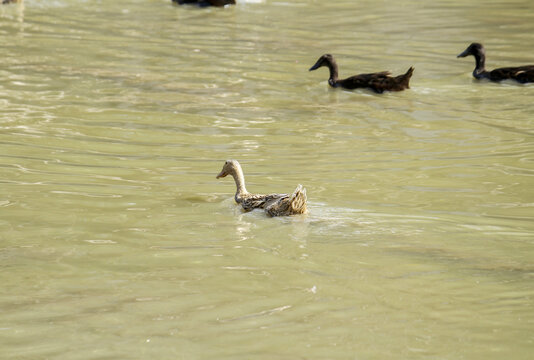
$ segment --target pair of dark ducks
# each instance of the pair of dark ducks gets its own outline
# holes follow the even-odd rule
[[[312,71],[324,66],[328,67],[330,74],[328,82],[331,87],[341,87],[347,89],[367,88],[379,93],[386,91],[400,91],[409,88],[409,82],[415,68],[410,67],[406,73],[394,77],[390,76],[390,72],[386,71],[374,73],[361,74],[342,79],[338,79],[338,68],[333,56],[329,54],[325,54],[320,57],[315,64],[308,71]],[[534,65],[500,68],[490,71],[485,70],[485,50],[481,43],[472,43],[466,50],[456,57],[465,57],[471,55],[475,57],[476,65],[473,75],[476,79],[487,79],[492,81],[515,80],[522,83],[534,82]]]

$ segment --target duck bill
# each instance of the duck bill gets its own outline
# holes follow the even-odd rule
[[[215,177],[218,179],[224,177],[225,177],[229,174],[227,173],[223,170]]]
[[[457,58],[462,58],[467,56],[470,55],[469,50],[470,49],[467,49],[461,53],[458,56],[457,54]]]
[[[322,62],[323,61],[319,60],[308,70],[311,71],[315,70],[322,66]]]

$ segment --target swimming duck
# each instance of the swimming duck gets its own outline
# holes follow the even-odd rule
[[[394,77],[388,76],[392,73],[388,71],[373,73],[355,75],[345,79],[338,79],[338,69],[337,64],[332,55],[328,54],[323,54],[317,61],[308,71],[312,71],[324,66],[329,67],[330,75],[328,82],[331,87],[341,87],[347,89],[368,88],[378,93],[382,93],[385,91],[400,91],[409,88],[409,82],[414,70],[411,66],[405,74]]]
[[[212,6],[216,6],[221,7],[226,5],[235,4],[235,0],[172,0],[172,1],[181,5],[184,4],[189,4],[189,3],[193,4],[198,4],[198,6],[203,7]]]
[[[266,195],[252,194],[246,190],[243,172],[238,160],[227,160],[224,165],[221,171],[216,177],[217,179],[231,175],[235,181],[237,189],[235,196],[235,201],[240,204],[245,211],[250,211],[256,208],[264,209],[269,216],[282,216],[299,214],[303,214],[307,212],[306,202],[307,200],[306,193],[306,189],[299,184],[292,195],[286,194],[270,194]]]
[[[472,43],[467,49],[457,56],[457,58],[473,55],[476,61],[476,66],[473,72],[473,76],[477,79],[486,79],[497,82],[508,79],[512,79],[521,83],[534,82],[534,65],[530,65],[515,67],[498,68],[488,72],[485,68],[485,50],[482,44],[478,43]]]

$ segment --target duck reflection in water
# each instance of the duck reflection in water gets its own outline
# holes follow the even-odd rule
[[[338,79],[338,68],[336,62],[331,54],[323,54],[317,61],[308,71],[312,71],[324,66],[328,67],[330,74],[328,82],[331,87],[341,87],[350,90],[360,88],[368,88],[378,93],[382,93],[385,91],[400,91],[409,88],[409,82],[415,68],[410,67],[406,73],[395,77],[390,76],[390,72],[386,71],[371,73],[361,74],[342,79]]]
[[[486,79],[497,82],[509,79],[523,83],[534,82],[534,65],[529,65],[513,67],[498,68],[488,72],[485,68],[485,49],[481,43],[472,43],[468,48],[458,55],[457,58],[466,57],[470,55],[475,56],[476,66],[473,72],[473,76],[477,79]]]
[[[235,0],[171,0],[175,3],[180,4],[178,5],[187,4],[196,4],[201,7],[215,6],[222,7],[222,6],[235,4]]]

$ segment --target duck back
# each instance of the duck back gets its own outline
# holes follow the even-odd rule
[[[409,83],[414,71],[414,67],[410,67],[406,73],[395,77],[376,78],[370,85],[370,88],[376,92],[381,93],[385,91],[401,91],[405,89],[409,89]]]
[[[266,206],[265,210],[268,215],[273,217],[276,216],[281,216],[301,214],[305,214],[307,211],[306,203],[307,201],[306,190],[303,186],[299,184],[291,196],[287,195],[284,197],[276,200]]]
[[[499,68],[488,72],[488,78],[492,81],[500,81],[510,79],[515,80],[522,83],[534,82],[534,65],[528,65],[524,66],[514,67]]]

